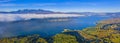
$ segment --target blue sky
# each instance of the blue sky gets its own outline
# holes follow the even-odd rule
[[[0,11],[12,11],[20,9],[42,9],[54,11],[69,12],[120,12],[120,0],[0,0]]]

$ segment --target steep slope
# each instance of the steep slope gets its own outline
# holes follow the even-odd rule
[[[40,35],[31,35],[27,36],[21,36],[9,38],[4,38],[0,39],[0,43],[47,43],[47,41],[39,36]]]

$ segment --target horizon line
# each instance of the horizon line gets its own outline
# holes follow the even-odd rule
[[[17,9],[15,10],[8,10],[10,11],[4,10],[0,10],[0,12],[10,12],[22,10],[43,10],[56,12],[66,12],[64,13],[69,12],[74,12],[72,13],[76,12],[80,12],[78,13],[82,12],[86,12],[90,13],[88,12],[99,13],[116,13],[120,12],[120,11],[102,11],[104,12],[98,11],[100,12],[96,11],[97,12],[93,11],[57,11],[45,9]]]

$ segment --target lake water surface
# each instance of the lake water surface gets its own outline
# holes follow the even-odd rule
[[[44,37],[45,37],[49,36],[54,35],[61,32],[65,29],[76,30],[81,30],[87,27],[95,26],[97,22],[102,20],[110,18],[111,17],[104,17],[94,16],[90,16],[88,17],[83,17],[69,18],[55,18],[41,19],[37,19],[25,20],[10,22],[1,22],[0,25],[0,36],[2,37],[6,37],[15,36],[22,35],[35,34],[39,34]]]

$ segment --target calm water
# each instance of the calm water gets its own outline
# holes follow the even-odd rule
[[[56,18],[42,19],[34,19],[23,21],[24,20],[20,21],[8,22],[1,22],[0,25],[0,35],[1,37],[5,36],[3,37],[16,36],[20,35],[35,34],[40,34],[40,35],[45,37],[46,35],[46,37],[49,36],[59,33],[65,29],[77,30],[81,30],[87,27],[94,26],[95,26],[97,22],[101,20],[107,19],[110,17],[80,17],[76,18]]]

